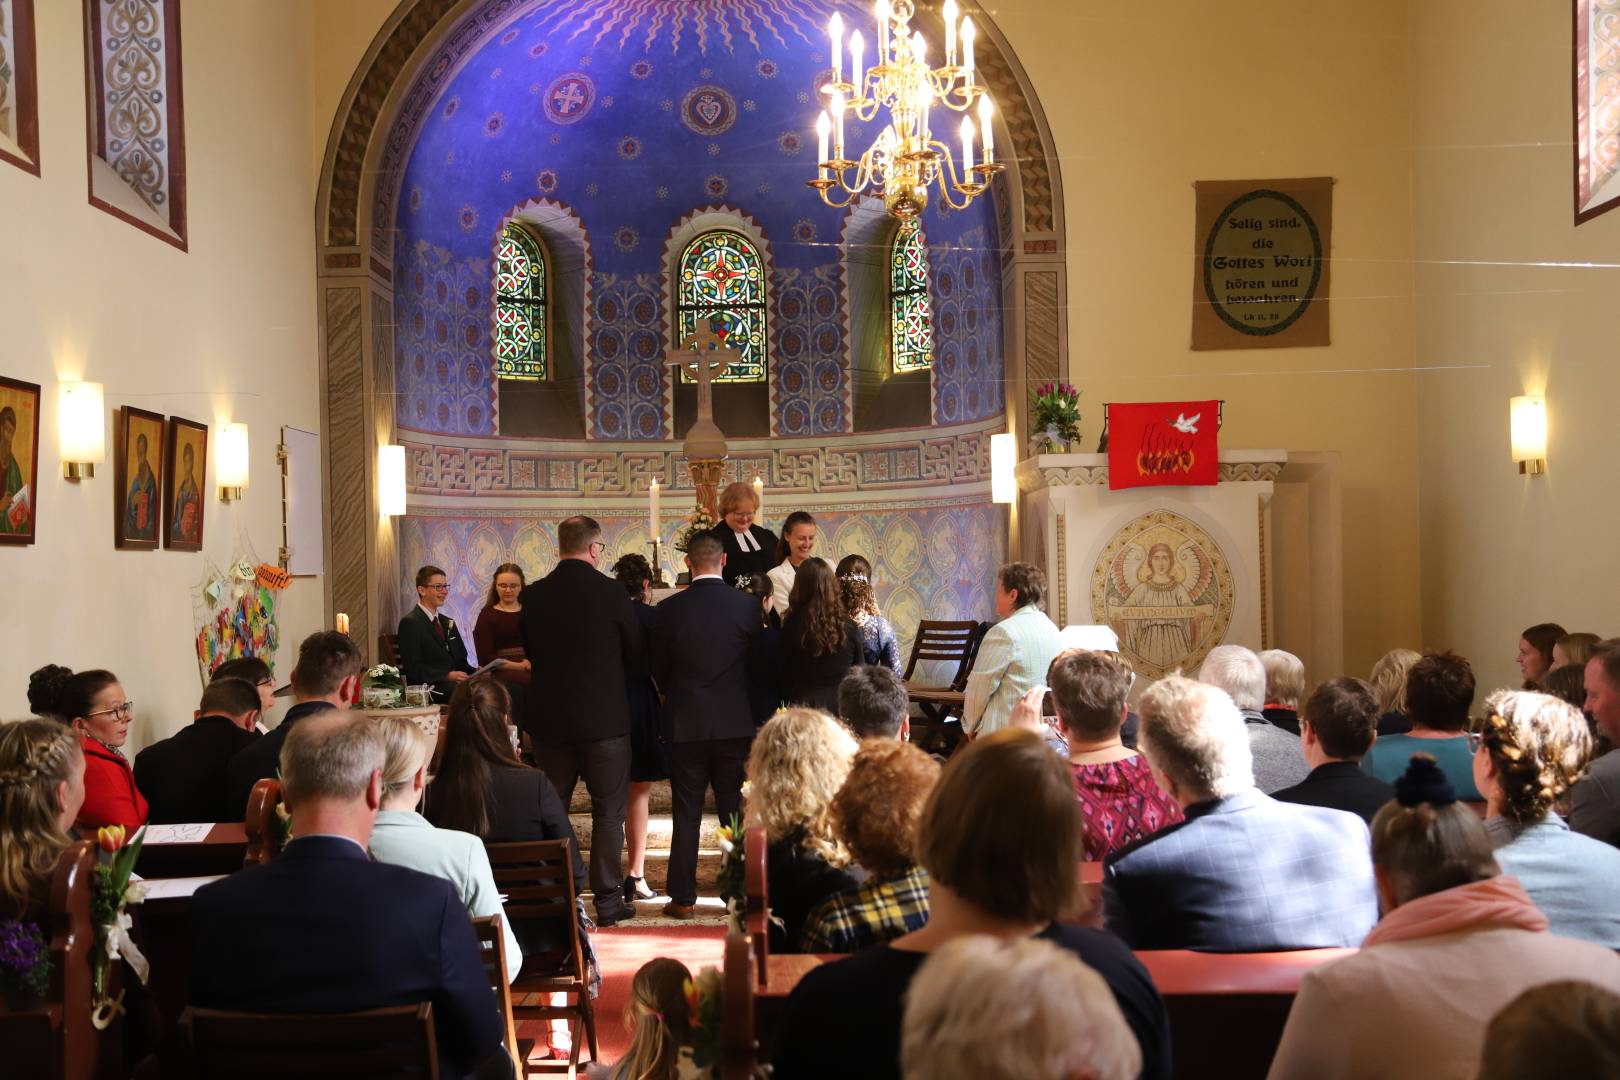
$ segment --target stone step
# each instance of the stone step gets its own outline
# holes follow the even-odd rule
[[[648,852],[668,853],[673,838],[673,822],[669,814],[652,814],[648,823],[647,840]],[[720,848],[717,834],[720,824],[711,812],[701,819],[698,847],[700,851],[719,853]],[[589,812],[570,814],[570,821],[582,850],[590,850],[594,826]]]

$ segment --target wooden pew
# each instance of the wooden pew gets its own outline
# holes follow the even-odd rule
[[[755,966],[750,936],[734,932],[726,937],[722,975],[721,1057],[720,1068],[721,1080],[751,1080],[759,1056],[755,1028]]]
[[[768,918],[769,914],[766,856],[767,843],[764,829],[755,825],[745,832],[745,892],[744,921],[753,956],[755,972],[755,1024],[760,1043],[768,1042],[788,995],[804,974],[823,963],[841,958],[838,954],[798,954],[772,955],[769,950]]]
[[[95,934],[91,918],[91,885],[96,860],[94,844],[81,840],[62,854],[52,878],[49,905],[41,930],[47,940],[52,966],[50,989],[41,1008],[14,1013],[0,1001],[0,1072],[12,1076],[75,1080],[117,1076],[123,1070],[120,1020],[106,1032],[97,1032],[91,1024],[92,962]]]
[[[245,842],[241,866],[252,866],[267,863],[281,852],[281,833],[276,806],[281,800],[281,787],[278,779],[265,778],[256,782],[249,796],[244,824]]]
[[[177,843],[154,842],[150,836],[145,840],[135,870],[142,878],[175,878],[227,874],[242,866],[248,843],[247,834],[243,822],[221,822],[209,825],[206,835],[199,842]]]

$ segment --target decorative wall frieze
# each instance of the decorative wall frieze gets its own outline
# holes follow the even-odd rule
[[[1106,454],[1063,454],[1059,455],[1041,455],[1020,462],[1015,473],[1020,491],[1028,492],[1048,487],[1067,486],[1102,486],[1108,483],[1109,473]],[[1219,483],[1276,481],[1287,462],[1287,452],[1280,450],[1237,450],[1221,452],[1218,471]]]

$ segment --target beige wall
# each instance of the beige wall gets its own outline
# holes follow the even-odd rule
[[[1520,631],[1531,623],[1554,619],[1572,630],[1620,633],[1620,587],[1611,563],[1620,521],[1612,493],[1620,380],[1615,351],[1620,325],[1620,211],[1572,226],[1570,4],[1499,0],[1425,0],[1411,9],[1417,334],[1424,635],[1426,645],[1452,647],[1474,660],[1482,687],[1518,684],[1513,660]],[[1509,458],[1508,398],[1545,389],[1550,413],[1549,473],[1541,478],[1520,477]]]
[[[183,253],[87,204],[82,4],[54,1],[36,5],[40,81],[42,178],[0,164],[0,325],[5,326],[3,373],[43,385],[38,544],[0,550],[0,571],[6,579],[0,635],[6,675],[0,682],[0,717],[26,714],[26,673],[44,662],[113,669],[138,707],[132,746],[144,745],[189,723],[201,685],[191,643],[195,629],[192,594],[208,558],[223,565],[245,540],[262,560],[274,561],[281,540],[280,485],[274,450],[283,424],[319,430],[312,223],[315,174],[309,150],[330,123],[312,116],[311,3],[187,3],[183,9],[185,131],[188,150],[190,253]],[[244,503],[220,504],[208,469],[204,554],[114,551],[112,461],[76,487],[60,478],[54,390],[59,376],[103,381],[109,408],[126,403],[215,425],[232,418],[251,428],[251,483]],[[289,672],[297,640],[322,623],[322,581],[297,579],[284,595],[278,675]]]
[[[1411,272],[1409,113],[1405,3],[1400,0],[1222,3],[1183,0],[1147,5],[1094,0],[1031,3],[998,6],[995,17],[1040,93],[1062,164],[1068,229],[1070,377],[1082,391],[1083,437],[1098,437],[1103,402],[1221,397],[1227,402],[1224,446],[1338,452],[1343,463],[1345,659],[1350,670],[1365,672],[1384,649],[1419,638],[1419,578]],[[1335,176],[1331,347],[1193,353],[1189,347],[1195,180]]]

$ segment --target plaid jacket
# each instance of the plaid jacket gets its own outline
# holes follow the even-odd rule
[[[854,889],[834,894],[812,911],[804,923],[799,950],[808,953],[853,953],[894,939],[922,927],[929,918],[929,879],[925,870],[915,866],[901,877],[869,882]]]

